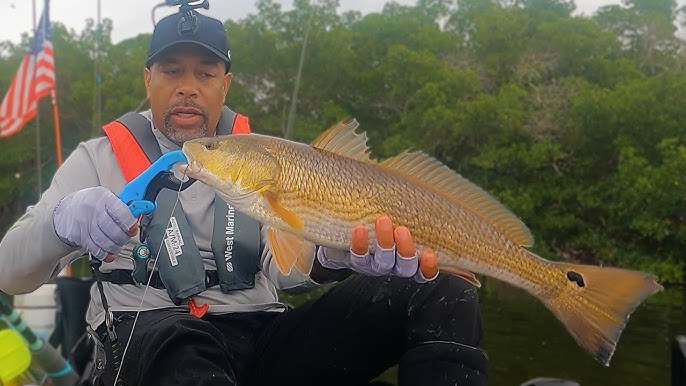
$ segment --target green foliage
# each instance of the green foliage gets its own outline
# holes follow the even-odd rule
[[[299,0],[288,11],[272,0],[257,0],[257,14],[225,24],[232,48],[233,80],[226,104],[250,117],[253,131],[280,136],[284,134],[301,52],[307,39],[295,119],[294,140],[309,142],[335,122],[354,116],[368,133],[373,154],[380,159],[409,149],[426,151],[499,198],[527,223],[538,240],[534,250],[547,258],[632,267],[660,275],[663,282],[684,281],[684,246],[686,242],[686,130],[686,76],[683,71],[684,43],[676,34],[677,9],[675,1],[625,0],[622,6],[607,6],[591,17],[572,16],[575,4],[569,0],[418,0],[414,7],[388,3],[380,13],[364,15],[356,12],[337,14],[337,0]],[[101,55],[103,123],[145,104],[142,70],[150,34],[145,34],[114,44],[109,37],[113,25],[108,20],[100,29],[88,20],[81,32],[69,31],[57,22],[53,27],[64,152],[68,154],[78,142],[100,134],[95,125],[95,55]],[[35,127],[30,123],[22,133],[0,141],[0,225],[4,230],[36,198]],[[40,113],[44,188],[55,169],[51,111],[46,98]],[[29,41],[28,33],[21,44],[0,43],[0,89],[5,91]]]

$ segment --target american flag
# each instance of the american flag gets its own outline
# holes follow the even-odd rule
[[[53,49],[50,30],[48,1],[46,0],[44,9],[33,40],[0,106],[0,137],[6,137],[16,133],[37,114],[37,100],[47,95],[56,87]]]

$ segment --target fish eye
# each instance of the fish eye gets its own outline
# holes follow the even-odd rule
[[[205,144],[206,149],[209,150],[213,150],[216,146],[215,147],[215,142],[213,141],[211,142],[209,142]]]

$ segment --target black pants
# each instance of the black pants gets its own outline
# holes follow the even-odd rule
[[[304,385],[364,385],[393,365],[399,364],[399,382],[400,386],[484,385],[487,378],[488,360],[479,347],[483,335],[476,289],[464,280],[441,274],[434,282],[422,284],[402,278],[356,276],[342,283],[315,301],[284,313],[259,312],[216,315],[207,314],[201,320],[182,311],[164,310],[141,312],[123,364],[121,377],[125,385]],[[123,351],[133,323],[133,316],[124,316],[116,328]],[[112,386],[115,370],[109,365],[103,379],[103,385]]]

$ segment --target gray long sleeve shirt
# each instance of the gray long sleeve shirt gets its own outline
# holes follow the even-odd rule
[[[13,294],[31,292],[56,275],[73,260],[84,254],[83,250],[72,248],[58,238],[53,227],[53,210],[60,199],[70,193],[87,187],[104,186],[117,194],[126,183],[107,137],[101,137],[80,144],[56,172],[49,188],[45,191],[37,204],[28,208],[26,213],[12,226],[0,243],[0,290]],[[194,297],[199,304],[208,303],[210,313],[258,311],[282,311],[286,307],[278,301],[276,289],[306,288],[317,285],[308,277],[295,272],[288,276],[282,276],[272,259],[270,253],[263,253],[260,270],[256,275],[254,288],[222,293],[217,285]],[[196,183],[178,194],[193,232],[193,236],[207,270],[216,269],[211,247],[214,212],[213,208],[215,193],[203,183]],[[139,309],[145,287],[133,285],[116,285],[105,282],[104,291],[111,311],[135,311]],[[164,289],[149,288],[139,310],[177,307],[172,303]],[[107,272],[114,269],[133,269],[132,250],[136,245],[136,238],[132,238],[112,263],[103,263],[100,271]],[[86,319],[94,329],[104,321],[104,312],[97,289],[94,285],[91,289],[91,300]],[[180,148],[157,130],[153,129],[163,154]],[[143,113],[150,120],[150,111]],[[152,251],[156,252],[156,246],[151,246]]]

